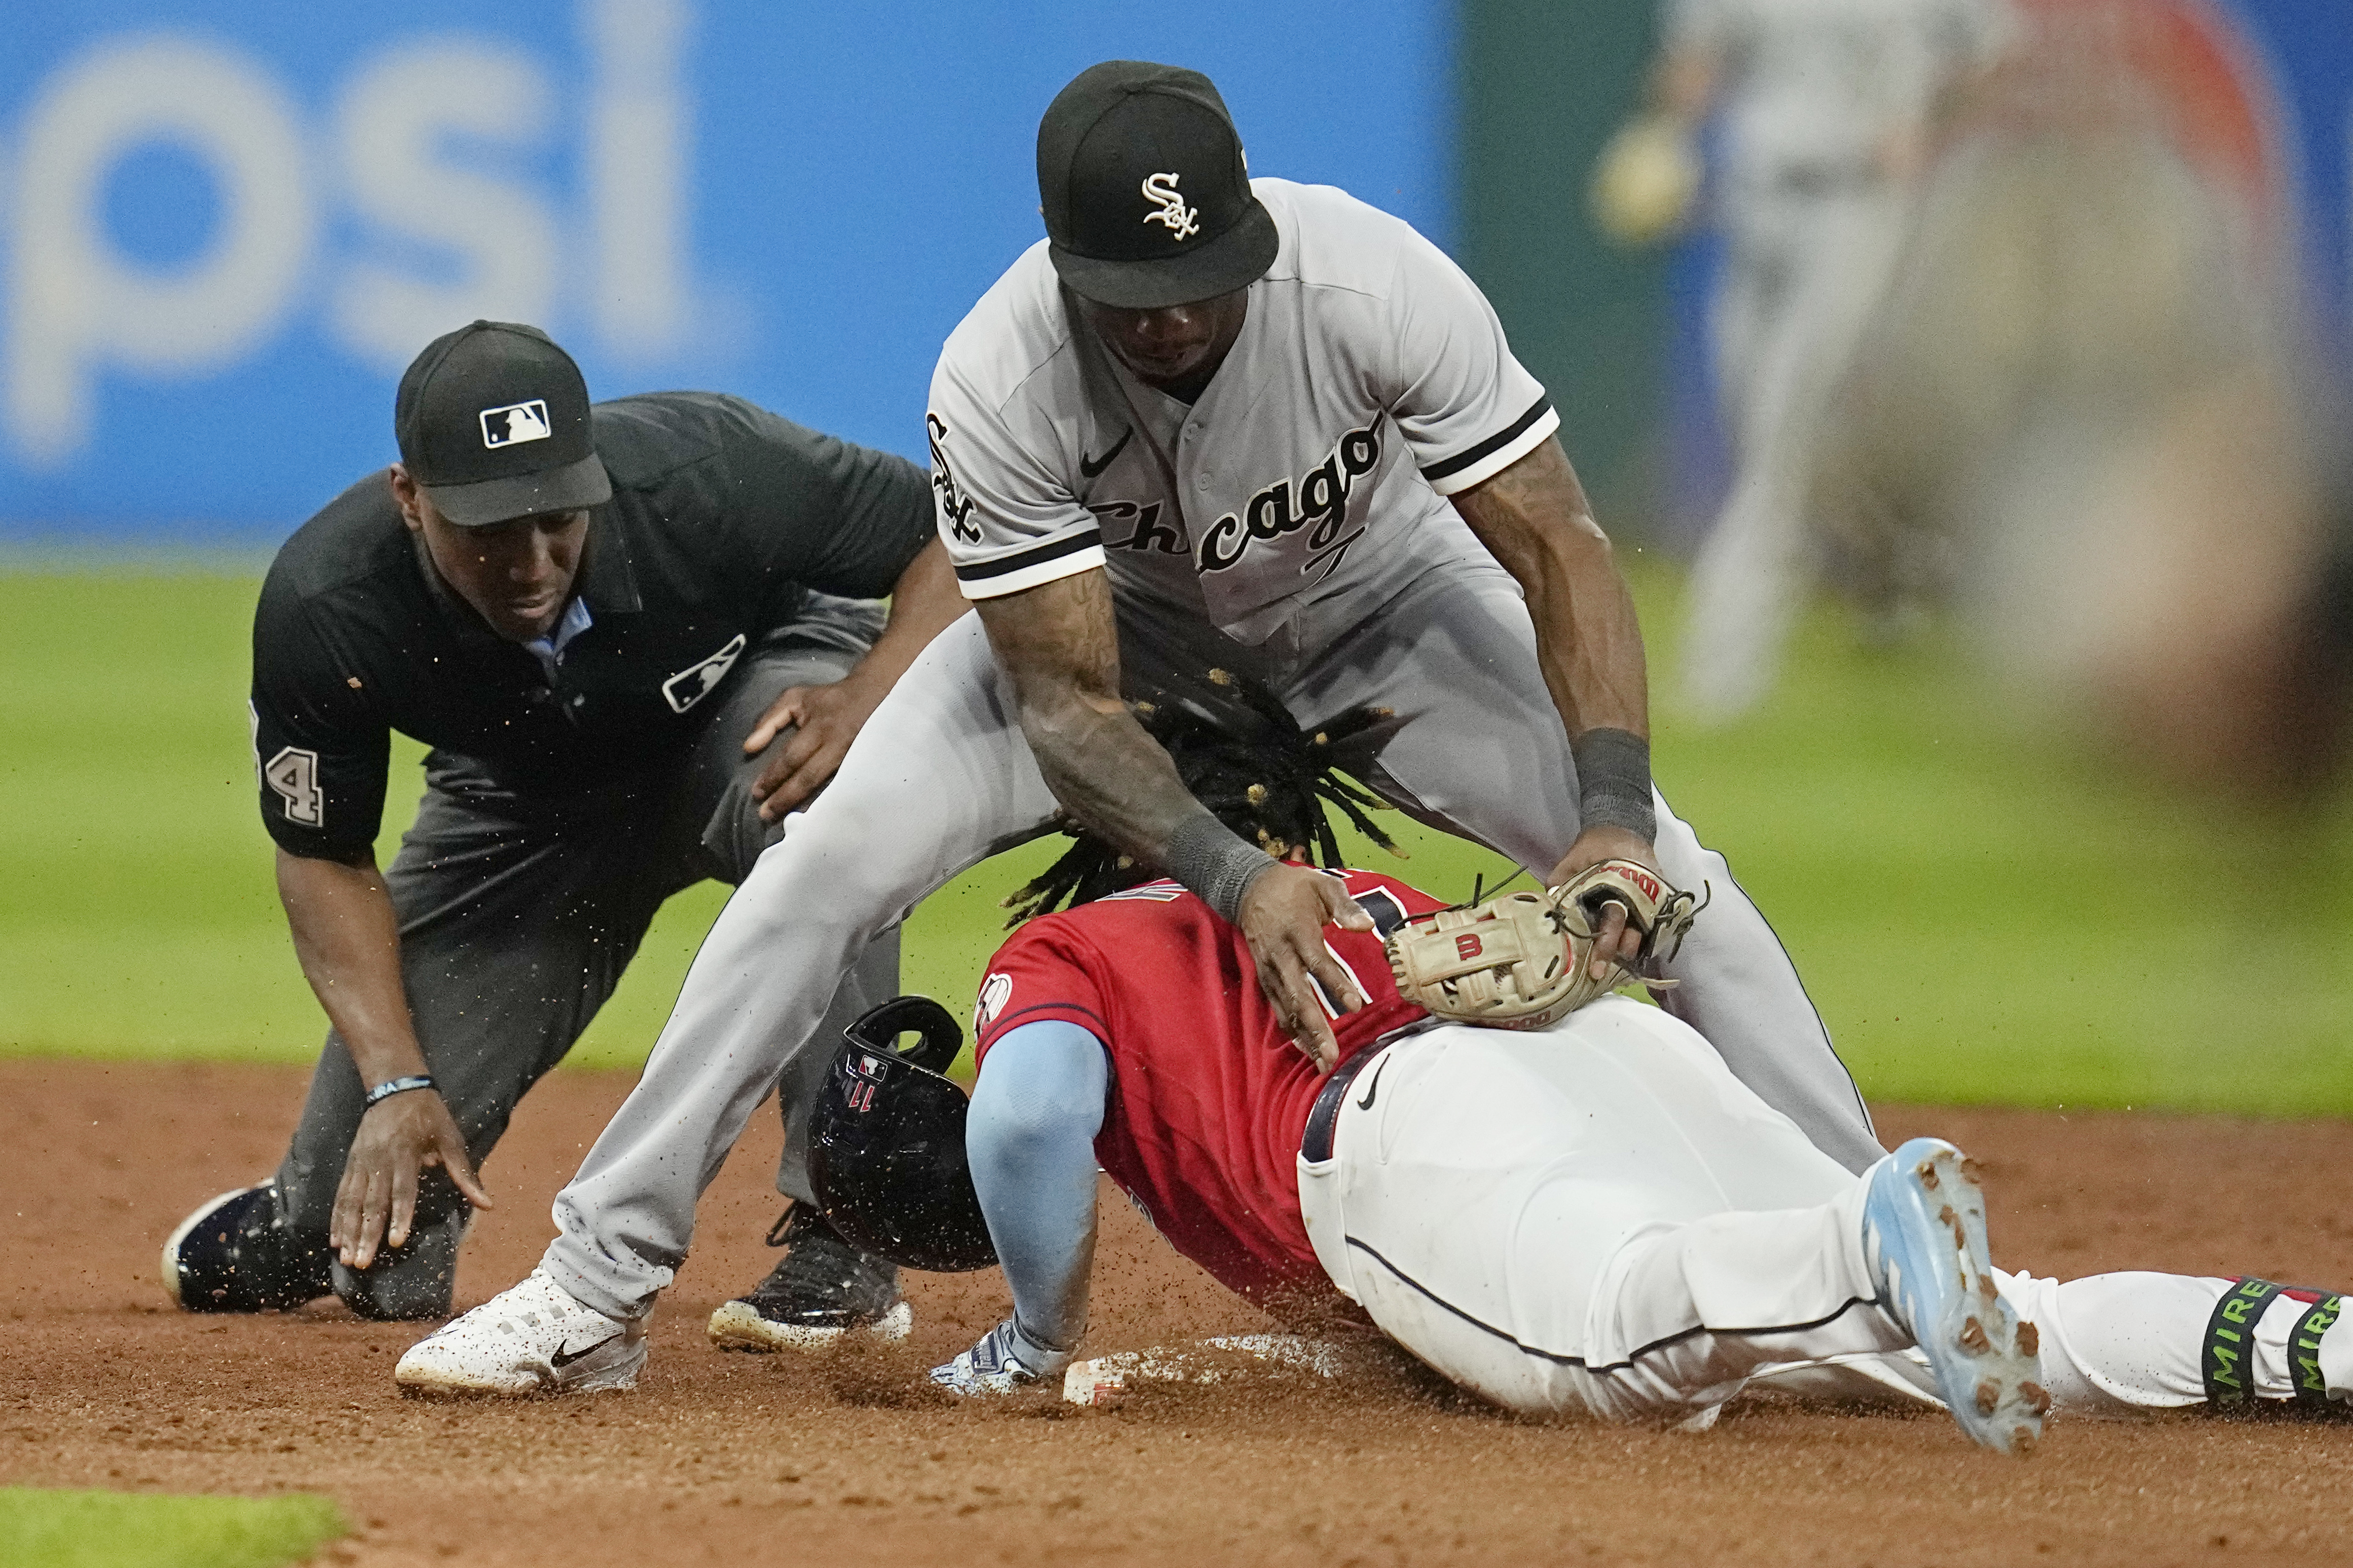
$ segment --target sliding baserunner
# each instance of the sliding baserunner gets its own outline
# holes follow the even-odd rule
[[[1252,984],[1244,944],[1189,891],[1122,865],[1113,846],[1085,838],[1027,894],[1039,914],[997,952],[980,988],[977,1077],[965,1141],[973,1182],[1013,1300],[1011,1316],[933,1377],[958,1394],[1004,1392],[1060,1373],[1084,1341],[1098,1163],[1179,1251],[1251,1301],[1309,1324],[1354,1300],[1388,1336],[1457,1384],[1514,1410],[1704,1420],[1757,1374],[1811,1371],[1816,1392],[1936,1394],[1977,1442],[2021,1455],[2037,1440],[2047,1408],[2103,1413],[2273,1400],[2340,1413],[2353,1394],[2353,1330],[2337,1327],[2338,1298],[2257,1280],[2121,1272],[2062,1283],[1992,1268],[1976,1172],[1949,1143],[1915,1139],[1859,1175],[1843,1170],[1737,1081],[1691,1028],[1660,1010],[1613,995],[1528,1033],[1442,1022],[1400,994],[1379,935],[1335,931],[1330,956],[1364,987],[1370,1005],[1335,1021],[1344,1061],[1319,1080]],[[1338,794],[1321,737],[1345,734],[1364,715],[1299,731],[1262,706],[1267,721],[1240,739],[1172,709],[1149,717],[1189,788],[1232,828],[1282,851],[1330,844],[1316,795]],[[1387,876],[1345,870],[1334,882],[1386,932],[1439,904]],[[1539,941],[1508,978],[1514,984],[1545,968]],[[1554,962],[1582,963],[1592,947],[1563,942]]]

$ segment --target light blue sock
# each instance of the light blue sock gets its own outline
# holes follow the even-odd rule
[[[1016,1331],[1048,1352],[1071,1352],[1084,1334],[1095,1226],[1096,1164],[1092,1142],[1103,1122],[1110,1079],[1106,1052],[1094,1034],[1071,1022],[1043,1021],[1021,1026],[1001,1037],[987,1053],[972,1097],[966,1133],[970,1169],[993,1241],[1014,1298]]]

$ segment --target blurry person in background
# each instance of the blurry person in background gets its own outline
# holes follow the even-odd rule
[[[1978,647],[2027,705],[2118,745],[2142,767],[2247,795],[2295,795],[2328,775],[2344,726],[2347,489],[2297,295],[2293,223],[2267,84],[2218,9],[2189,0],[2033,0],[2019,8],[2022,44],[1968,91],[1928,163],[1887,296],[1866,331],[1812,456],[1812,518],[1862,582],[1900,579],[1900,563],[1939,563],[1938,582]]]
[[[1725,721],[1752,708],[1771,688],[1786,628],[1814,573],[1807,483],[1830,397],[1887,279],[1903,234],[1909,194],[1939,117],[1957,86],[1996,58],[2008,20],[1999,0],[1669,0],[1648,113],[1612,140],[1595,173],[1596,216],[1618,237],[1634,243],[1672,232],[1696,192],[1698,132],[1713,118],[1721,125],[1712,214],[1724,232],[1725,256],[1710,313],[1716,377],[1736,449],[1736,480],[1698,559],[1690,589],[1683,669],[1684,698],[1701,719]]]

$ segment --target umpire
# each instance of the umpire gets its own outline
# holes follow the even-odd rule
[[[260,804],[297,956],[332,1025],[290,1150],[273,1181],[216,1198],[183,1222],[164,1250],[165,1289],[188,1311],[283,1310],[332,1292],[365,1318],[437,1318],[449,1313],[455,1258],[472,1208],[491,1203],[475,1174],[529,1087],[563,1058],[614,987],[662,900],[706,876],[737,883],[783,829],[783,815],[828,779],[867,715],[934,635],[965,608],[934,533],[927,477],[907,461],[812,432],[729,395],[659,393],[593,405],[572,358],[533,327],[481,321],[432,342],[401,378],[394,417],[401,463],[353,485],[279,551],[256,609],[250,710]],[[753,1294],[765,1316],[821,1327],[862,1327],[896,1308],[896,1273],[826,1234]],[[428,744],[427,793],[388,874],[374,859],[394,729]],[[845,1019],[897,993],[896,931],[876,942],[838,994]],[[781,1087],[788,1138],[779,1190],[805,1198],[806,1092]]]

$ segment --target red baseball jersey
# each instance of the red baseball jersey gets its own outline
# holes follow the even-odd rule
[[[1301,1217],[1295,1161],[1322,1078],[1279,1028],[1241,933],[1175,882],[1163,879],[1026,923],[991,961],[975,1019],[980,1058],[1009,1029],[1047,1019],[1085,1026],[1107,1046],[1114,1076],[1104,1122],[1094,1145],[1099,1163],[1171,1244],[1236,1293],[1266,1305],[1330,1293]],[[1334,1022],[1342,1060],[1427,1014],[1398,996],[1378,934],[1326,928],[1326,944],[1368,1000],[1366,1008]],[[1377,872],[1340,872],[1350,892],[1384,930],[1443,903]]]

